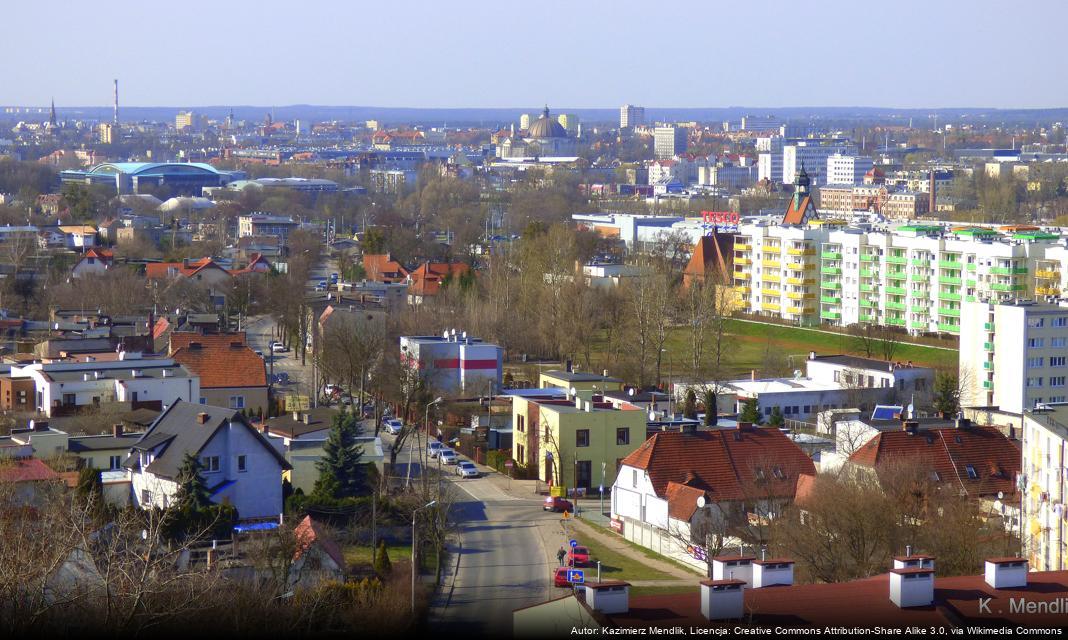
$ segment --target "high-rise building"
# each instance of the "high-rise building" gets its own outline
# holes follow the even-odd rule
[[[557,115],[557,120],[569,136],[574,136],[578,135],[580,124],[578,116],[574,114],[563,113]]]
[[[854,145],[838,142],[823,144],[818,140],[803,140],[783,145],[782,178],[782,184],[792,184],[800,167],[804,167],[813,187],[826,184],[827,159],[833,155],[856,155],[856,149]]]
[[[645,118],[645,108],[626,104],[621,107],[620,112],[620,128],[624,129],[644,124]]]
[[[666,126],[659,126],[654,129],[654,153],[656,158],[663,159],[671,158],[686,152],[687,144],[688,130],[684,128],[672,125]]]
[[[854,185],[861,184],[865,174],[874,166],[871,157],[848,155],[837,153],[827,157],[826,166],[826,183],[834,185]]]
[[[114,141],[114,132],[115,128],[112,123],[102,123],[98,125],[98,130],[99,142],[103,144],[112,144]]]
[[[1062,571],[1068,568],[1068,550],[1064,501],[1068,495],[1068,474],[1064,473],[1068,465],[1068,406],[1052,405],[1024,413],[1022,440],[1022,463],[1019,487],[1023,491],[1022,537],[1024,556],[1028,559],[1030,568],[1036,571]]]
[[[196,116],[192,110],[187,112],[179,112],[175,118],[175,129],[179,132],[194,128],[196,120]]]

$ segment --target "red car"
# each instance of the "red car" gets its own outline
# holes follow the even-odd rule
[[[564,588],[573,586],[571,582],[568,581],[568,575],[569,567],[557,567],[554,572],[553,581],[555,587],[564,587]]]
[[[567,564],[573,567],[579,567],[589,565],[591,561],[590,553],[588,548],[583,546],[575,546],[567,553]]]
[[[563,498],[550,496],[545,499],[543,506],[543,510],[550,511],[560,511],[573,512],[574,508],[571,502]]]

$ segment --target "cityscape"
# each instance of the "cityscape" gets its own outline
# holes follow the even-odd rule
[[[1060,635],[1068,624],[1068,101],[1067,64],[1056,48],[1068,8],[1053,2],[882,5],[713,3],[446,3],[211,4],[193,0],[180,11],[117,1],[108,16],[86,6],[50,18],[52,44],[17,26],[40,19],[31,7],[11,8],[0,81],[0,633],[6,635],[432,636],[552,638],[580,635]]]

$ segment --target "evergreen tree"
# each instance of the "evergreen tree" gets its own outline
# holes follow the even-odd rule
[[[951,417],[955,415],[959,410],[960,391],[957,376],[950,373],[938,372],[935,378],[933,403],[935,410],[944,416]]]
[[[742,411],[739,415],[738,420],[740,422],[749,422],[753,424],[760,424],[761,420],[761,416],[756,398],[750,398],[745,401],[743,407]]]
[[[769,417],[768,424],[769,426],[778,428],[783,426],[784,422],[784,417],[779,406],[772,407],[772,411]]]
[[[704,426],[716,426],[718,417],[717,414],[717,397],[714,389],[709,388],[705,390],[703,400],[705,409]]]
[[[176,479],[178,488],[175,498],[175,505],[179,510],[191,514],[205,510],[212,505],[208,489],[200,473],[202,466],[194,452],[186,452],[178,471]]]
[[[684,401],[683,410],[683,417],[690,419],[696,418],[697,414],[696,403],[696,394],[693,388],[687,390]]]
[[[316,464],[320,474],[320,478],[316,485],[315,493],[319,496],[341,498],[355,496],[361,493],[364,487],[364,466],[361,460],[363,451],[361,446],[357,443],[358,421],[354,413],[343,411],[334,417],[332,428],[324,447],[324,455]]]
[[[373,569],[379,578],[383,579],[391,573],[391,562],[389,558],[386,545],[385,540],[380,540],[374,555]]]

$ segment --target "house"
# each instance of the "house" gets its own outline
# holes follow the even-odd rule
[[[687,288],[696,283],[713,282],[717,284],[726,284],[730,280],[733,269],[733,235],[721,235],[712,230],[710,235],[702,235],[695,244],[689,261],[683,272],[683,286]]]
[[[142,437],[143,433],[139,432],[130,433],[126,432],[122,424],[116,424],[110,434],[68,437],[67,450],[84,461],[85,466],[103,471],[124,471],[123,465],[133,445]]]
[[[587,391],[606,392],[623,390],[623,380],[598,374],[572,371],[569,366],[568,370],[552,370],[540,372],[537,386],[542,389],[555,388],[567,390],[574,389],[581,391]]]
[[[442,287],[451,282],[459,284],[460,280],[471,276],[473,272],[467,263],[441,263],[425,262],[408,275],[409,292],[409,302],[413,304],[421,304],[425,298],[438,295]]]
[[[170,357],[200,379],[199,403],[242,410],[249,414],[264,415],[268,410],[268,387],[264,359],[247,345],[244,333],[218,334],[211,335],[185,332],[173,332],[170,337]]]
[[[392,259],[390,254],[363,254],[362,263],[367,279],[375,282],[392,283],[405,283],[409,275],[408,271],[398,262]]]
[[[76,279],[89,275],[99,275],[104,273],[112,267],[114,259],[113,251],[103,249],[91,248],[84,254],[79,259],[72,268],[71,273],[72,278]]]
[[[93,247],[96,243],[97,229],[90,225],[67,225],[58,227],[59,232],[64,236],[64,245],[69,249],[85,249]]]
[[[160,281],[180,277],[184,277],[207,286],[214,290],[218,290],[230,282],[232,276],[230,272],[219,265],[208,256],[199,260],[192,260],[186,259],[181,262],[172,262],[150,263],[146,264],[146,278],[150,281]]]
[[[340,413],[335,407],[319,407],[302,411],[295,411],[265,420],[260,426],[263,433],[283,438],[287,447],[292,440],[305,439],[313,439],[317,437],[325,437],[326,433],[332,428],[334,417]]]
[[[41,460],[36,458],[16,458],[4,461],[0,466],[0,486],[10,487],[8,491],[8,499],[18,504],[31,505],[35,503],[38,489],[45,485],[62,482],[61,476]]]
[[[958,418],[953,426],[921,430],[917,421],[903,421],[899,429],[880,432],[848,457],[845,469],[856,477],[882,481],[886,474],[894,474],[896,465],[915,465],[915,472],[927,478],[933,486],[948,486],[983,505],[983,512],[1001,515],[1007,530],[1017,529],[1020,522],[1020,498],[1017,491],[1017,478],[1021,472],[1022,460],[1020,443],[1007,437],[996,427],[972,424],[967,418]]]
[[[294,556],[289,568],[289,574],[287,583],[290,590],[299,588],[304,589],[313,588],[324,582],[343,582],[346,570],[344,556],[338,543],[326,533],[323,524],[316,521],[309,515],[302,520],[294,530],[295,546]]]
[[[190,452],[199,458],[202,468],[200,472],[209,490],[212,502],[233,504],[242,520],[277,518],[283,509],[282,488],[282,474],[291,467],[279,452],[236,410],[181,401],[170,406],[131,449],[129,457],[123,465],[130,471],[133,503],[143,509],[155,507],[165,508],[171,504],[178,490],[177,478],[185,455]]]
[[[716,531],[724,540],[736,531],[775,517],[795,496],[799,475],[815,475],[815,467],[811,459],[779,429],[757,427],[747,423],[740,423],[734,428],[700,430],[691,426],[679,431],[659,431],[622,460],[611,492],[611,511],[614,527],[628,539],[658,550],[675,559],[703,569],[706,565],[703,537],[695,534],[691,540],[691,529],[697,524],[706,531]]]

